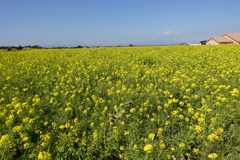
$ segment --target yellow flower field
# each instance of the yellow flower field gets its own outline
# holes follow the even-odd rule
[[[195,159],[199,160],[212,159],[236,160],[240,158],[240,45],[218,45],[216,46],[165,46],[143,47],[128,47],[65,49],[25,49],[21,51],[12,51],[0,50],[0,159],[37,159],[42,160],[115,159],[160,159]]]

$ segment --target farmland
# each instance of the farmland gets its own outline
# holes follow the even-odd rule
[[[72,159],[161,159],[215,159],[225,159],[234,160],[240,159],[240,45],[218,45],[216,46],[170,46],[126,47],[67,49],[27,49],[20,51],[12,51],[0,50],[0,159],[34,159],[45,160],[56,159],[61,160]]]

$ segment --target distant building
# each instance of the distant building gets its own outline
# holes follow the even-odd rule
[[[197,45],[202,45],[198,43],[189,43],[188,45],[196,46]]]
[[[227,33],[225,34],[220,37],[213,37],[209,39],[206,43],[207,45],[211,45],[224,44],[240,44],[240,33]]]
[[[206,45],[207,40],[202,40],[204,41],[200,41],[201,46],[202,45]]]
[[[227,33],[225,34],[221,37],[225,37],[228,38],[233,41],[234,44],[240,44],[240,33]]]
[[[182,43],[179,45],[189,45],[186,43]]]

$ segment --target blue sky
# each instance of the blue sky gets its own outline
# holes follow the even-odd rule
[[[0,46],[25,45],[56,46],[74,46],[79,45],[86,46],[127,45],[131,44],[138,45],[158,45],[178,43],[198,43],[202,40],[206,40],[214,36],[220,36],[226,33],[235,33],[240,32],[240,0],[199,0],[195,1],[191,0],[115,0],[0,0]]]

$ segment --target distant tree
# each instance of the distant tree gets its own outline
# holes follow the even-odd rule
[[[128,46],[131,47],[135,45],[131,44]]]
[[[20,45],[19,46],[17,49],[18,50],[22,50],[23,47]]]
[[[82,48],[82,46],[80,45],[76,48]]]
[[[39,45],[34,45],[30,48],[40,48]]]
[[[8,49],[10,47],[6,46],[0,46],[0,49]]]

